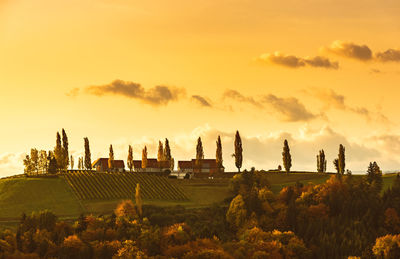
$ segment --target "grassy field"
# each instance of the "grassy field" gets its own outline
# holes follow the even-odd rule
[[[28,214],[32,212],[47,209],[53,212],[58,216],[65,219],[78,217],[80,213],[93,214],[108,214],[112,212],[120,201],[125,198],[98,199],[82,200],[72,190],[70,186],[63,177],[55,178],[29,178],[22,177],[18,178],[0,179],[0,227],[12,222],[16,223],[23,211]],[[164,178],[170,185],[178,187],[184,192],[188,199],[184,200],[158,199],[144,199],[144,205],[167,206],[173,206],[180,205],[189,208],[203,207],[223,202],[232,197],[229,187],[230,179],[194,179],[186,180],[170,179]],[[297,173],[293,174],[275,173],[266,173],[273,192],[277,193],[285,186],[293,185],[298,181],[304,184],[312,183],[317,185],[324,182],[331,176],[326,174],[308,173]],[[384,190],[389,188],[396,176],[395,174],[383,175]],[[356,175],[353,177],[362,177]]]
[[[12,178],[0,180],[0,220],[5,220],[18,217],[24,212],[28,214],[34,211],[38,211],[47,209],[62,217],[76,216],[83,212],[84,210],[80,203],[64,180],[60,178]]]

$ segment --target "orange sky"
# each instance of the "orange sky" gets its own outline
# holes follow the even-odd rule
[[[232,169],[232,134],[238,128],[244,139],[244,167],[274,168],[281,163],[281,146],[285,137],[292,145],[294,169],[315,169],[315,156],[322,147],[327,151],[329,171],[340,142],[346,145],[349,170],[364,170],[370,161],[376,160],[384,170],[398,169],[400,165],[399,105],[400,59],[400,2],[393,0],[375,0],[339,1],[322,0],[250,1],[236,0],[191,2],[180,0],[163,1],[83,0],[0,0],[0,109],[4,124],[0,128],[0,176],[21,172],[21,156],[32,147],[49,150],[54,147],[56,131],[64,127],[69,135],[71,152],[76,156],[82,153],[84,136],[88,136],[91,142],[93,156],[107,156],[109,143],[115,144],[116,157],[126,159],[127,144],[134,144],[137,159],[144,144],[150,145],[149,154],[156,154],[155,142],[168,136],[176,160],[191,158],[195,152],[195,140],[199,134],[204,138],[206,156],[215,156],[215,138],[219,133],[223,136],[225,167]]]

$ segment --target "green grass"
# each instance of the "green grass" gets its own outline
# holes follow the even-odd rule
[[[21,177],[17,178],[0,179],[0,226],[4,226],[17,221],[23,211],[28,214],[34,211],[38,211],[48,209],[63,219],[74,218],[78,217],[80,213],[92,214],[96,215],[101,214],[110,214],[121,200],[126,199],[125,197],[120,197],[105,199],[93,199],[80,201],[77,196],[72,190],[64,177],[54,178],[30,178]],[[172,206],[181,205],[189,208],[204,207],[223,202],[228,198],[232,197],[229,187],[230,179],[194,179],[186,180],[170,179],[164,178],[164,186],[174,186],[182,191],[189,199],[183,200],[159,199],[143,199],[144,205],[167,206]],[[278,193],[283,187],[293,185],[298,181],[304,184],[312,183],[317,185],[324,182],[331,176],[328,174],[306,173],[298,173],[288,174],[272,172],[265,173],[271,185],[272,192]],[[383,175],[383,189],[389,188],[396,176],[395,174]],[[144,183],[149,181],[141,176]],[[132,184],[132,195],[134,189]],[[355,177],[363,177],[361,176],[355,175]]]
[[[383,175],[383,190],[385,190],[391,187],[393,183],[393,182],[397,176],[397,172],[396,174],[389,174]]]
[[[18,218],[24,211],[27,215],[34,211],[38,211],[48,209],[60,217],[65,217],[76,216],[83,212],[83,208],[64,180],[60,178],[21,178],[0,179],[0,220],[6,220],[12,218]]]
[[[293,185],[298,181],[305,185],[310,184],[308,183],[316,184],[320,184],[326,181],[330,176],[329,174],[313,173],[291,173],[287,174],[282,172],[278,173],[273,172],[269,172],[267,173],[266,173],[268,181],[270,182],[271,186],[271,191],[275,193],[279,193],[282,188]]]

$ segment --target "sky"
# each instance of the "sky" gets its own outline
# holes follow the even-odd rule
[[[282,164],[282,148],[284,139],[288,139],[292,154],[293,170],[315,170],[317,152],[324,148],[328,162],[328,171],[334,171],[332,160],[337,157],[339,143],[346,147],[346,168],[355,171],[365,171],[370,161],[376,161],[384,171],[400,169],[399,99],[400,67],[400,2],[396,0],[257,0],[147,1],[125,0],[0,0],[0,107],[2,122],[0,129],[0,177],[24,172],[22,158],[33,148],[48,150],[54,149],[56,132],[64,128],[68,134],[71,154],[75,157],[83,155],[83,137],[89,137],[93,159],[108,156],[108,146],[113,143],[116,158],[126,160],[128,145],[133,145],[135,159],[141,159],[141,149],[147,144],[150,157],[156,157],[158,140],[169,139],[175,161],[194,158],[197,138],[202,137],[206,158],[215,158],[215,142],[218,135],[222,137],[224,165],[228,171],[236,169],[232,158],[234,133],[239,129],[243,142],[243,168],[272,169]]]

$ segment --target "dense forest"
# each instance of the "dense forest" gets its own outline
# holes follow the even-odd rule
[[[225,203],[206,208],[188,209],[180,206],[174,207],[165,207],[143,206],[139,187],[134,199],[121,202],[112,215],[82,215],[74,221],[60,221],[52,212],[44,211],[22,216],[17,228],[0,232],[0,258],[345,258],[349,257],[374,258],[400,258],[400,176],[397,176],[391,188],[382,192],[382,173],[376,163],[370,163],[366,177],[356,177],[349,174],[334,174],[327,182],[317,185],[304,185],[300,183],[283,188],[277,195],[271,192],[265,176],[267,173],[253,170],[240,173],[231,180],[232,197]]]

